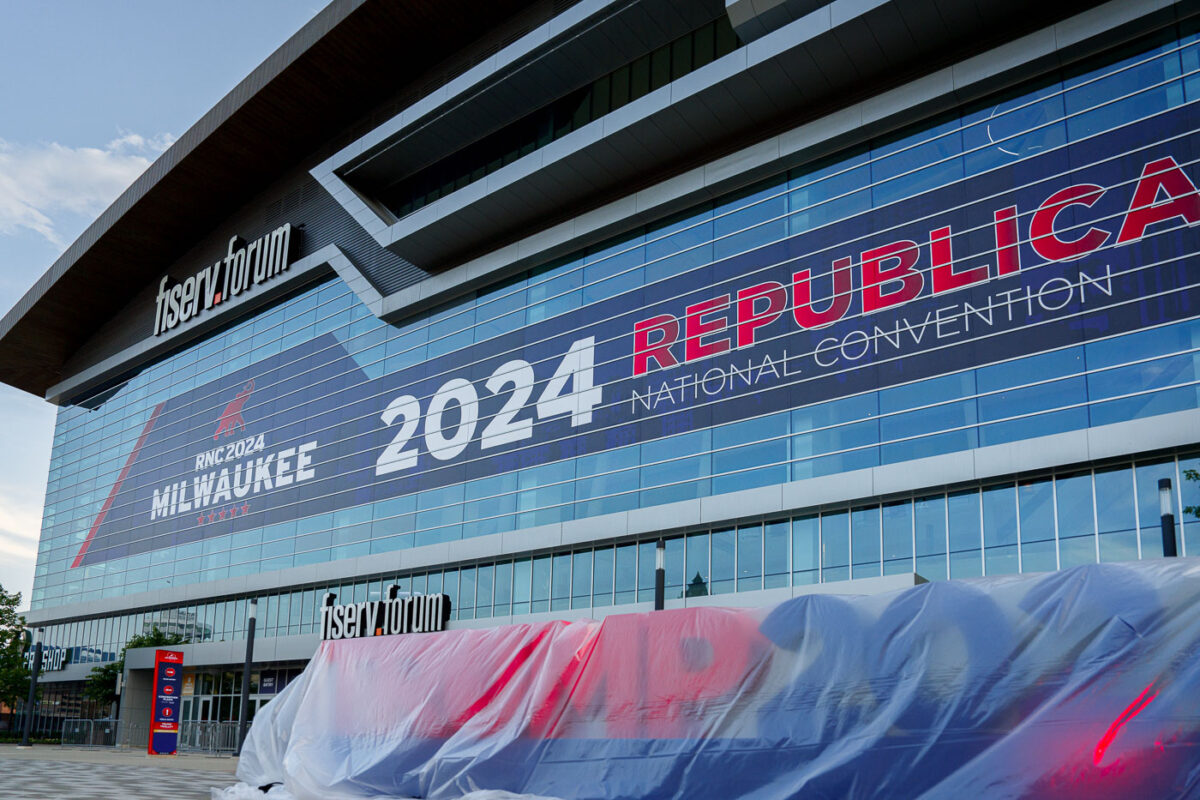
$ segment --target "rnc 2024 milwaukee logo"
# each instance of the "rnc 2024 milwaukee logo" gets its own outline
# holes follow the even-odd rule
[[[231,436],[237,428],[241,428],[244,433],[245,429],[244,419],[241,412],[243,407],[253,391],[254,387],[254,379],[251,379],[237,395],[230,401],[221,414],[216,432],[213,436],[213,440],[218,440],[221,435]]]
[[[210,524],[250,513],[252,496],[311,480],[316,477],[312,453],[319,445],[315,440],[264,454],[268,447],[266,434],[247,435],[247,426],[243,413],[255,390],[255,381],[251,379],[226,403],[220,414],[212,440],[229,439],[240,431],[244,437],[197,454],[194,458],[194,475],[153,490],[150,514],[151,521],[194,513],[197,524]]]

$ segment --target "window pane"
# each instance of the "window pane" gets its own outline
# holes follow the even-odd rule
[[[679,436],[675,436],[640,445],[642,462],[649,465],[639,469],[642,490],[639,494],[639,503],[644,507],[699,497],[709,493],[710,489],[707,478],[711,472],[711,431],[705,430]],[[703,455],[679,458],[679,453],[706,453]]]
[[[782,413],[716,428],[713,433],[714,452],[712,493],[717,494],[788,481],[788,448],[789,414]]]
[[[872,179],[876,184],[871,191],[877,206],[948,184],[963,177],[962,142],[959,120],[956,116],[932,126],[922,124],[913,133],[892,137],[873,148]]]
[[[712,552],[712,580],[710,586],[710,593],[715,594],[729,593],[734,591],[735,585],[735,566],[734,562],[735,542],[735,533],[732,528],[720,531],[714,531],[711,536]]]
[[[985,488],[983,492],[985,563],[986,574],[991,575],[1011,574],[1018,572],[1016,508],[1015,488],[1012,484]]]
[[[948,498],[948,509],[950,552],[950,577],[955,578],[976,577],[982,575],[982,561],[980,515],[980,495],[978,491],[973,490],[950,494]]]
[[[1171,479],[1173,493],[1177,493],[1174,459],[1146,464],[1139,464],[1136,469],[1138,512],[1141,541],[1141,558],[1157,558],[1163,556],[1162,519],[1158,485],[1158,481],[1163,478]],[[1179,547],[1179,526],[1178,513],[1176,510],[1176,519],[1175,534],[1177,552]]]
[[[647,257],[646,278],[648,282],[659,280],[710,264],[713,260],[713,235],[712,209],[706,205],[668,220],[655,228],[648,237],[646,252]]]
[[[737,564],[738,576],[737,591],[750,591],[762,588],[763,561],[762,542],[762,526],[758,524],[748,526],[742,526],[737,529]]]
[[[513,564],[509,562],[503,562],[495,566],[493,615],[498,616],[504,616],[511,613],[513,570]]]
[[[946,537],[946,507],[945,498],[941,495],[916,500],[914,504],[914,523],[916,558],[916,572],[929,580],[938,580],[947,578]]]
[[[716,206],[715,233],[719,237],[714,244],[714,254],[716,258],[722,258],[753,249],[773,241],[784,238],[788,235],[788,196],[784,188],[776,181],[768,181],[748,190],[745,193]]]
[[[912,532],[912,502],[904,501],[884,505],[882,509],[883,523],[883,556],[885,560],[884,567],[885,574],[909,573],[914,572]]]
[[[520,615],[530,612],[532,563],[530,559],[517,559],[513,565],[513,606],[512,611],[513,615]]]
[[[478,567],[476,591],[476,618],[486,618],[492,616],[492,604],[494,585],[495,566],[490,565]]]
[[[821,515],[821,563],[822,567],[821,578],[822,582],[831,582],[849,579],[849,517],[847,512],[839,512]]]
[[[1005,418],[1045,411],[1087,401],[1087,389],[1083,377],[1072,378],[1001,392],[978,399],[981,420]],[[981,445],[985,446],[1088,427],[1088,410],[1083,404],[1077,407],[1023,417],[981,427]],[[1035,364],[1026,364],[1025,368],[1040,377],[1045,377]]]
[[[577,515],[590,516],[617,511],[626,511],[637,508],[638,464],[638,446],[631,446],[579,458],[576,464],[576,475],[580,476],[576,482],[575,490]]]
[[[880,510],[878,506],[854,510],[851,515],[851,535],[853,562],[852,578],[876,577],[881,574]]]
[[[794,189],[789,193],[790,233],[796,235],[815,227],[863,212],[870,208],[870,189],[862,188],[870,184],[869,154],[865,152],[854,154],[843,154],[825,165],[810,165],[794,173],[788,184]]]
[[[768,589],[783,587],[789,584],[788,576],[790,571],[788,560],[789,526],[787,520],[770,522],[764,526],[764,588]]]
[[[597,548],[594,555],[593,590],[592,605],[598,607],[611,605],[613,601],[613,587],[614,547]]]
[[[459,595],[459,574],[457,569],[445,570],[442,575],[443,592],[451,598],[452,607],[455,604]],[[460,613],[461,609],[454,609],[451,619],[457,619],[461,618]],[[473,607],[468,613],[473,614]]]
[[[592,587],[591,573],[592,569],[592,554],[590,550],[575,552],[572,557],[572,591],[571,608],[590,608]]]
[[[309,589],[303,593],[304,600],[301,633],[312,633],[317,620],[319,620],[319,615],[317,612],[317,604],[319,600],[320,594],[314,590]]]
[[[465,567],[460,570],[459,589],[459,619],[469,619],[474,617],[475,599],[477,580],[475,567]]]
[[[965,168],[969,176],[1066,144],[1066,128],[1063,122],[1064,112],[1060,83],[1055,81],[1031,92],[1027,89],[1018,89],[1005,98],[988,98],[977,111],[969,111],[963,115],[963,137]]]
[[[1126,467],[1104,470],[1097,470],[1095,474],[1095,490],[1100,556],[1102,562],[1133,560],[1138,558],[1136,524],[1134,512],[1133,479],[1132,469]]]
[[[1103,63],[1093,70],[1068,78],[1065,82],[1065,108],[1070,117],[1067,122],[1070,139],[1077,139],[1126,124],[1179,104],[1183,98],[1183,88],[1180,81],[1163,82],[1180,75],[1179,53],[1171,53],[1147,61],[1143,45],[1128,45],[1128,50],[1136,52],[1120,62],[1112,63],[1110,55],[1102,56]],[[1160,45],[1156,50],[1169,50],[1172,45]]]
[[[637,581],[636,569],[637,559],[637,545],[630,544],[616,547],[615,588],[615,603],[619,605],[635,602]]]
[[[585,302],[599,301],[639,287],[644,283],[644,273],[645,254],[644,247],[634,246],[641,243],[644,237],[639,233],[625,238],[615,244],[603,246],[589,253],[585,258],[583,298]]]
[[[685,571],[684,557],[685,541],[683,537],[676,537],[665,541],[665,568],[666,588],[665,597],[670,598],[680,598],[684,597]],[[648,568],[652,577],[651,582],[651,588],[653,588],[654,559],[653,542],[648,554]],[[639,559],[647,555],[646,551],[640,551]],[[639,570],[643,567],[639,561]]]
[[[573,515],[574,487],[573,480],[575,476],[574,462],[566,461],[523,470],[519,474],[518,482],[522,490],[517,497],[518,511],[525,512],[517,514],[517,524],[519,528],[553,523],[571,519]]]
[[[1092,487],[1092,476],[1090,471],[1057,477],[1055,484],[1061,568],[1065,568],[1097,562]]]
[[[687,578],[686,597],[705,596],[709,594],[710,573],[709,568],[709,533],[690,534],[686,538],[686,574]]]
[[[656,546],[655,542],[643,542],[638,545],[637,574],[637,601],[642,602],[653,601],[655,584],[655,552]],[[668,583],[669,581],[669,569],[668,571]]]
[[[571,567],[571,554],[561,554],[553,556],[552,590],[550,610],[563,610],[569,608],[570,602]]]
[[[1018,489],[1018,496],[1020,519],[1021,555],[1021,572],[1043,572],[1057,569],[1055,542],[1052,482],[1048,480],[1020,483]]]
[[[819,519],[815,516],[797,518],[791,521],[793,585],[816,584],[819,579],[820,553]]]
[[[532,576],[532,590],[531,611],[536,613],[549,610],[550,584],[550,556],[542,556],[533,559]]]
[[[260,604],[261,609],[260,614],[262,620],[263,632],[263,636],[274,636],[275,632],[278,603],[278,595],[272,595],[266,599],[266,603]]]

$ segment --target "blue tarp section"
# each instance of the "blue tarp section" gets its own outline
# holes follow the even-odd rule
[[[764,609],[695,608],[610,616],[601,621],[551,622],[322,643],[305,672],[258,714],[244,750],[237,776],[254,786],[281,781],[300,800],[377,797],[456,798],[481,788],[573,800],[781,798],[1200,798],[1200,558],[1085,567],[1047,574],[929,583],[894,593],[867,596],[803,595]]]

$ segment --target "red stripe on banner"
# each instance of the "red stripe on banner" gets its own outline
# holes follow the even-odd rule
[[[1095,766],[1100,766],[1104,754],[1124,725],[1135,717],[1158,696],[1158,691],[1148,697],[1146,696],[1154,686],[1153,680],[1132,703],[1115,719],[1097,745],[1094,752],[1093,761]]]
[[[103,522],[113,503],[155,424],[166,402],[157,405],[154,409],[98,515],[72,564],[72,569],[79,567],[96,533]]]

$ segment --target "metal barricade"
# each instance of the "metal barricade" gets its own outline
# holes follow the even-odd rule
[[[67,719],[63,723],[61,742],[63,746],[94,747],[110,747],[118,744],[120,723],[118,720],[108,719],[91,720],[87,719]]]
[[[61,742],[62,746],[85,746],[90,742],[92,729],[92,721],[84,719],[66,719],[63,725]]]
[[[231,754],[236,750],[238,731],[238,722],[216,722],[186,721],[180,724],[178,747],[180,752],[202,753],[212,755]]]
[[[139,749],[147,747],[149,732],[148,723],[108,719],[66,719],[63,724],[61,742],[63,746],[86,747],[109,747]],[[180,726],[178,741],[178,751],[214,755],[230,755],[236,750],[238,733],[238,722],[184,722]]]
[[[120,719],[114,743],[118,747],[134,749],[145,749],[148,743],[149,729],[147,722],[130,722]]]

